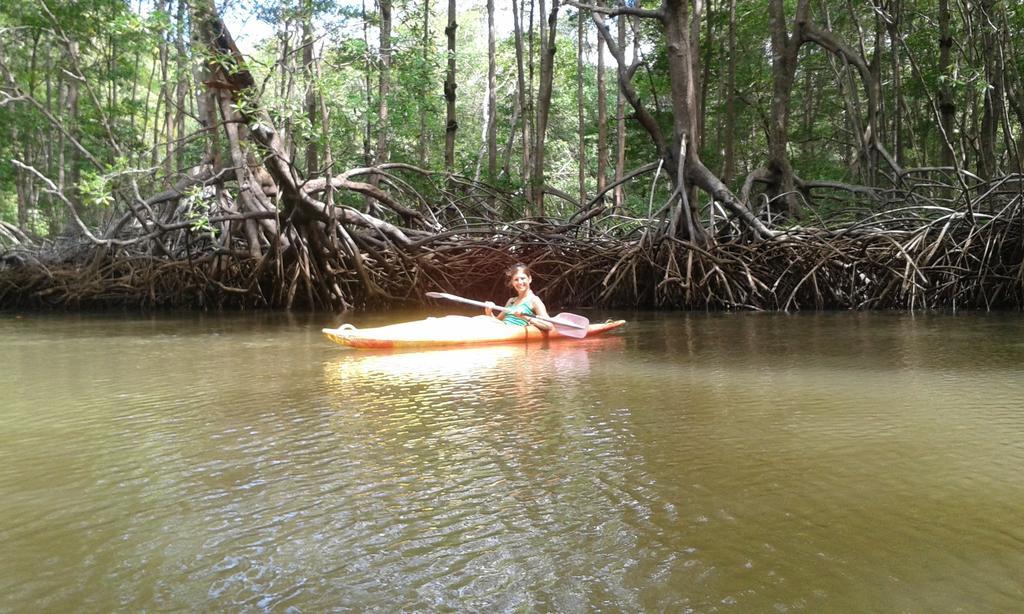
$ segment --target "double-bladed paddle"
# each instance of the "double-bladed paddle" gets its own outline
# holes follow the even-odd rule
[[[559,334],[564,336],[581,339],[585,337],[588,332],[589,320],[583,316],[563,312],[552,318],[548,318],[534,315],[530,317],[551,323]],[[436,292],[427,292],[426,297],[443,299],[481,307],[487,307],[486,303],[446,293]],[[514,310],[495,305],[491,309],[514,314]]]

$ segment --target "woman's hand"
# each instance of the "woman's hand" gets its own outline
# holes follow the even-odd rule
[[[494,302],[489,301],[485,301],[484,311],[485,309],[485,315],[494,317],[493,311],[492,311],[495,306]]]

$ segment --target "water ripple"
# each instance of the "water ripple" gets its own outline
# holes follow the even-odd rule
[[[1024,495],[1018,473],[1024,460],[1021,361],[1024,349],[1010,341],[1024,329],[1017,320],[916,321],[878,317],[868,329],[858,313],[846,319],[691,316],[637,322],[621,337],[548,347],[499,346],[443,352],[341,352],[293,321],[271,326],[248,321],[97,323],[59,320],[16,330],[0,320],[9,367],[0,373],[0,388],[13,393],[0,414],[0,494],[6,509],[0,525],[0,589],[15,610],[402,610],[681,611],[1013,609],[1024,597],[1017,569],[1024,568],[1024,536],[1018,518]]]

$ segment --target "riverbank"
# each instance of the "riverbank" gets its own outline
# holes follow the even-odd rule
[[[258,258],[239,252],[206,252],[175,259],[90,246],[55,257],[55,251],[8,250],[0,274],[0,309],[188,308],[193,309],[297,309],[332,312],[344,309],[378,309],[423,305],[425,291],[444,291],[473,296],[504,296],[503,271],[515,261],[530,263],[539,288],[549,304],[578,307],[700,310],[963,309],[1021,309],[1024,304],[1024,245],[1018,222],[989,217],[983,225],[954,215],[915,227],[899,228],[862,224],[837,230],[794,229],[757,243],[731,241],[699,246],[681,240],[647,235],[629,239],[589,238],[563,233],[521,232],[486,236],[439,236],[407,250],[382,249],[344,269],[310,270],[299,276],[300,266],[287,261],[287,254],[269,253]]]

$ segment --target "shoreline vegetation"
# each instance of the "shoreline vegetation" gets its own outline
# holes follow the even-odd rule
[[[686,1],[667,0],[657,8],[552,2],[527,29],[516,12],[514,30],[496,53],[491,2],[485,93],[478,154],[455,149],[456,137],[466,138],[456,111],[456,4],[449,4],[443,50],[431,40],[432,5],[423,2],[422,31],[408,28],[415,13],[403,7],[405,21],[395,27],[390,1],[362,14],[363,31],[335,49],[316,37],[319,9],[303,3],[278,21],[283,37],[257,57],[240,53],[212,0],[160,3],[159,19],[120,41],[124,57],[109,49],[108,72],[99,71],[76,11],[128,10],[80,3],[54,11],[42,2],[0,14],[0,28],[12,43],[0,51],[0,115],[8,135],[0,179],[16,186],[17,221],[0,221],[0,309],[172,308],[345,310],[416,306],[430,290],[480,297],[504,296],[501,272],[515,261],[529,262],[548,304],[568,307],[737,310],[918,309],[1022,309],[1024,305],[1024,161],[1017,142],[1024,120],[1024,82],[1012,46],[1021,16],[991,2],[972,7],[993,29],[980,33],[966,27],[940,2],[933,30],[920,30],[877,7],[874,38],[865,35],[857,14],[814,16],[810,1],[770,2],[766,24],[736,0],[713,4],[706,15]],[[420,107],[427,68],[431,79],[443,77],[443,108]],[[150,97],[111,67],[138,72],[150,62]],[[64,65],[57,82],[39,85],[40,49],[49,65]],[[975,71],[972,87],[946,79],[957,61]],[[495,61],[504,52],[507,99],[498,104]],[[334,84],[329,73],[355,67],[364,79]],[[735,71],[758,70],[760,90],[747,89]],[[48,232],[29,231],[43,211]],[[572,132],[569,110],[578,111],[578,142]],[[426,68],[406,65],[421,51]],[[54,137],[37,144],[25,131]],[[758,44],[772,53],[757,63]],[[350,42],[364,55],[344,55]]]
[[[972,202],[972,213],[930,203],[892,208],[857,221],[779,230],[772,240],[745,241],[737,223],[723,220],[719,238],[702,245],[667,236],[647,220],[605,216],[600,223],[540,221],[469,223],[438,233],[393,227],[392,234],[406,238],[402,243],[376,228],[348,232],[357,249],[338,253],[323,248],[304,262],[273,251],[254,257],[239,237],[226,247],[211,231],[197,232],[191,226],[159,232],[164,256],[148,253],[147,242],[97,244],[82,237],[33,244],[26,236],[6,245],[0,270],[0,309],[150,308],[234,309],[287,308],[321,311],[399,307],[425,303],[424,292],[441,291],[476,296],[502,296],[502,272],[515,261],[531,262],[547,300],[557,305],[581,307],[723,310],[942,309],[1020,310],[1024,305],[1024,215],[1018,180],[1003,181],[1012,191],[988,184],[986,200]],[[222,237],[231,237],[234,220],[221,220]],[[482,201],[497,195],[489,190],[479,196]]]

